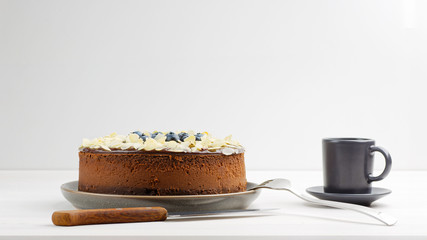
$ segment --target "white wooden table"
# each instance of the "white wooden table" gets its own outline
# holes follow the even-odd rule
[[[191,239],[195,238],[214,239],[247,239],[251,238],[276,239],[361,239],[365,240],[374,239],[427,239],[427,221],[423,218],[427,217],[427,171],[393,171],[384,181],[376,183],[374,186],[389,188],[393,190],[392,194],[374,203],[372,207],[395,216],[400,220],[396,225],[391,227],[385,226],[373,219],[355,212],[311,205],[284,191],[263,190],[260,196],[250,208],[281,208],[275,213],[268,216],[257,216],[247,217],[167,220],[163,222],[135,223],[62,227],[54,226],[51,221],[51,215],[54,211],[74,209],[75,208],[62,197],[59,187],[62,183],[78,179],[78,171],[8,171],[2,170],[0,174],[0,239],[142,239]],[[254,182],[261,182],[268,179],[280,177],[290,179],[296,189],[302,192],[308,187],[322,184],[322,175],[320,171],[248,171],[247,180]]]

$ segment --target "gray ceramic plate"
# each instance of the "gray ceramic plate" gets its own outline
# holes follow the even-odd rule
[[[188,195],[166,196],[152,196],[130,195],[101,194],[78,191],[78,181],[75,181],[66,183],[61,186],[61,191],[64,196],[71,204],[77,208],[82,209],[109,208],[142,207],[147,207],[160,206],[166,208],[169,213],[178,212],[194,212],[227,210],[238,209],[245,209],[257,198],[260,193],[260,190],[251,190],[243,192],[225,194],[205,195]],[[248,181],[247,186],[248,189],[257,185]]]

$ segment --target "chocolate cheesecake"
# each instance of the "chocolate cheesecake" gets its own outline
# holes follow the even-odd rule
[[[78,187],[79,191],[98,193],[133,195],[183,195],[216,194],[246,191],[246,178],[244,158],[244,148],[236,141],[232,140],[231,136],[219,140],[206,133],[182,132],[178,134],[171,132],[156,132],[152,133],[136,131],[126,136],[112,134],[108,136],[91,140],[84,139],[79,154],[80,161],[79,166],[79,182]]]

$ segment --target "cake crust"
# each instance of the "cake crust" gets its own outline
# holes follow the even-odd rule
[[[78,187],[79,191],[98,193],[133,195],[183,195],[216,194],[246,191],[246,177],[244,159],[244,153],[226,155],[219,153],[194,153],[147,151],[114,151],[90,150],[84,149],[79,152],[79,182]]]

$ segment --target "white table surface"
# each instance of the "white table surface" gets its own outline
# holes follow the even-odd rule
[[[276,239],[361,239],[365,240],[374,239],[427,239],[427,221],[423,218],[427,217],[427,194],[425,190],[427,179],[427,171],[394,171],[384,180],[373,185],[393,189],[393,193],[374,203],[372,207],[395,216],[400,220],[395,226],[386,226],[364,215],[351,211],[316,206],[306,203],[285,191],[262,190],[259,198],[249,208],[281,208],[273,214],[266,216],[222,218],[168,220],[161,222],[115,224],[66,227],[54,226],[51,221],[51,215],[54,211],[75,209],[72,205],[65,200],[59,189],[60,184],[78,179],[78,171],[10,171],[2,170],[0,174],[0,239],[142,239],[191,239],[195,238],[216,239],[247,239],[251,238]],[[268,179],[280,177],[292,180],[294,187],[302,193],[309,186],[322,185],[322,175],[320,171],[247,171],[247,180],[254,182],[261,182]]]

